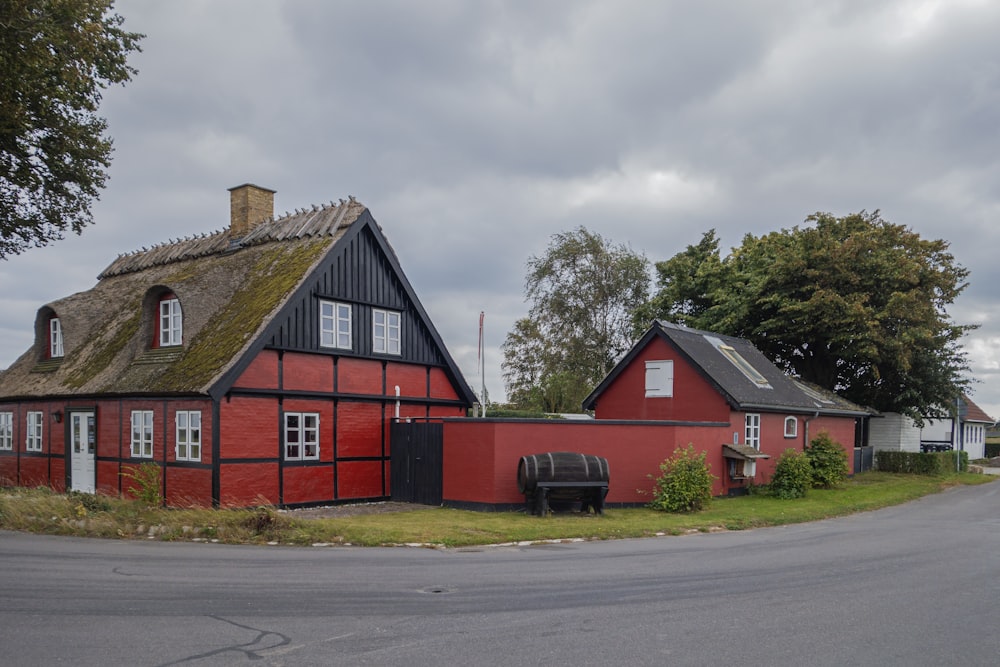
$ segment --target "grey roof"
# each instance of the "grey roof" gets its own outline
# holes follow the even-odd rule
[[[591,408],[600,394],[654,337],[661,338],[674,347],[722,394],[734,409],[745,411],[753,410],[827,414],[866,415],[868,411],[838,397],[836,401],[827,402],[829,391],[820,396],[808,393],[798,381],[787,375],[770,361],[751,343],[745,339],[691,328],[658,319],[615,368],[584,402],[584,408]],[[720,347],[732,348],[728,356]],[[738,363],[741,358],[746,364]]]

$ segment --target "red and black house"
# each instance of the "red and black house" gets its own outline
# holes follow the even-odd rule
[[[390,495],[389,424],[393,417],[463,417],[475,398],[402,271],[396,255],[367,208],[353,199],[273,219],[273,191],[248,184],[231,189],[231,224],[227,230],[156,246],[118,257],[99,276],[95,287],[42,306],[37,313],[34,345],[0,375],[0,484],[68,489],[117,495],[128,492],[128,471],[139,463],[158,465],[166,505],[249,506],[259,504],[294,506],[385,498]]]

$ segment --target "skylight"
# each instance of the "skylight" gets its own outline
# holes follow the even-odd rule
[[[713,344],[721,353],[753,383],[762,388],[770,388],[770,384],[766,377],[744,358],[739,353],[735,348],[722,342],[719,338],[705,336],[706,340]]]

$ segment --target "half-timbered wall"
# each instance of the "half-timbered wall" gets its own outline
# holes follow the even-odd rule
[[[127,475],[134,466],[146,462],[156,463],[161,469],[161,492],[167,504],[173,506],[210,505],[212,497],[212,457],[208,442],[213,429],[211,402],[206,398],[169,398],[136,400],[120,399],[21,402],[0,405],[0,412],[13,412],[14,439],[12,451],[0,451],[0,484],[32,487],[43,485],[62,492],[72,487],[68,445],[71,412],[93,412],[95,417],[95,490],[106,495],[128,495],[131,484]],[[176,457],[176,418],[177,411],[201,411],[202,447],[200,461],[178,461]],[[135,409],[153,412],[152,456],[148,458],[131,456],[131,414]],[[41,411],[43,415],[43,447],[41,452],[28,452],[25,448],[25,425],[28,411]]]
[[[217,498],[222,506],[244,506],[267,503],[289,506],[386,498],[390,495],[390,461],[389,422],[395,416],[398,401],[400,418],[463,417],[466,407],[442,368],[388,360],[265,349],[253,360],[219,404],[219,417]],[[319,414],[319,455],[317,460],[285,461],[283,426],[285,412],[305,412]]]

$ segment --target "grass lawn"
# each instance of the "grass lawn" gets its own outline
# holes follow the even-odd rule
[[[705,511],[687,514],[670,514],[645,508],[607,509],[603,516],[566,513],[542,518],[519,512],[475,512],[443,508],[320,519],[304,519],[266,507],[244,510],[174,509],[151,508],[139,502],[77,493],[60,494],[44,489],[0,489],[0,528],[49,534],[131,539],[188,540],[236,543],[299,545],[330,544],[369,546],[400,544],[442,545],[450,547],[547,540],[628,538],[750,528],[806,522],[899,504],[957,485],[991,483],[996,477],[966,473],[932,477],[865,472],[854,477],[835,490],[812,489],[804,499],[782,500],[759,495],[714,499]]]

